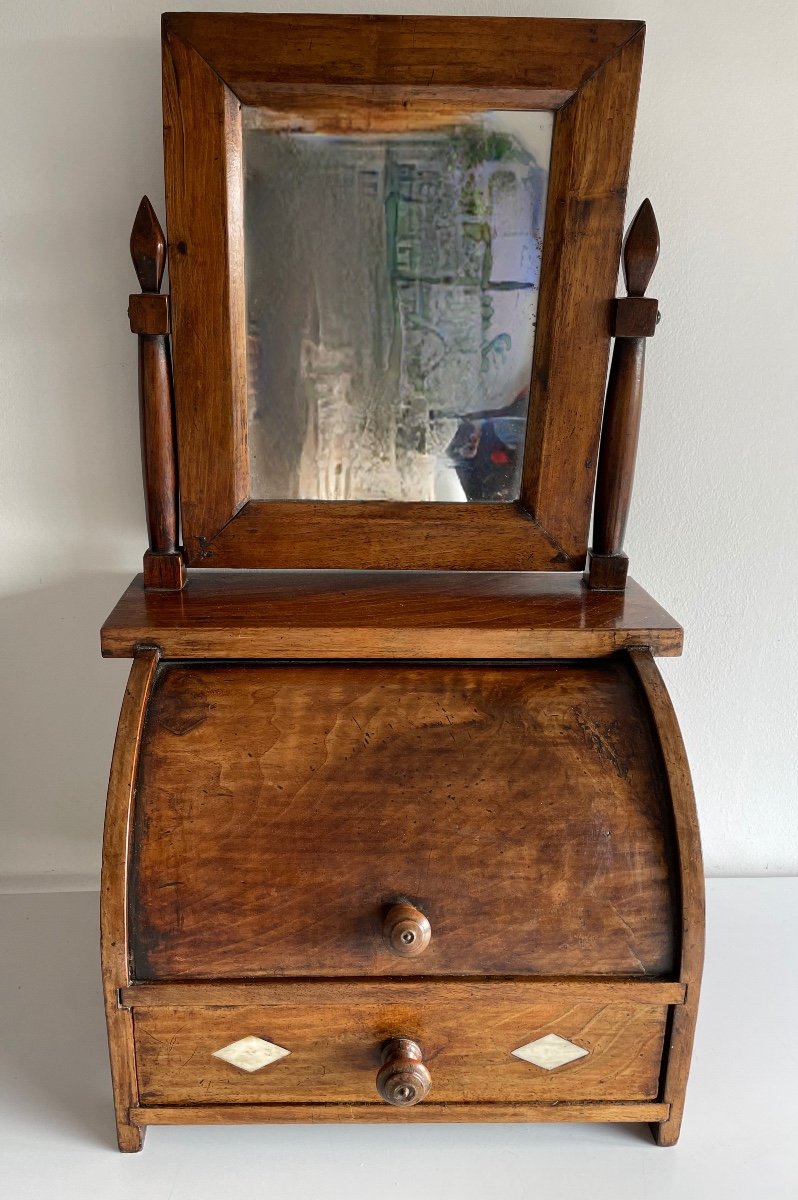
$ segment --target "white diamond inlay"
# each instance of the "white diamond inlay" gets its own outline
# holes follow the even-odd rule
[[[237,1068],[250,1073],[255,1072],[281,1059],[290,1054],[289,1050],[255,1036],[250,1035],[228,1045],[214,1052],[213,1056],[222,1059]]]
[[[551,1033],[511,1051],[513,1055],[545,1070],[551,1070],[588,1055],[589,1051],[555,1034]]]

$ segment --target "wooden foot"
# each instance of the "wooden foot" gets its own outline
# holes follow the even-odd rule
[[[125,1124],[117,1123],[117,1139],[120,1152],[125,1153],[135,1153],[141,1151],[143,1145],[146,1132],[146,1128],[137,1126],[132,1124]]]
[[[651,1132],[655,1142],[658,1146],[667,1147],[675,1145],[678,1141],[681,1128],[681,1112],[671,1114],[670,1118],[664,1122],[654,1123],[650,1125]]]

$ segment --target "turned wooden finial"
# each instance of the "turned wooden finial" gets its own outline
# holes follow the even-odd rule
[[[166,261],[166,239],[153,207],[146,194],[140,202],[132,228],[130,240],[130,253],[141,290],[145,294],[159,294]]]
[[[599,455],[594,514],[593,543],[589,552],[586,579],[589,587],[598,590],[624,590],[629,560],[622,549],[632,490],[642,402],[646,339],[654,334],[659,317],[658,300],[644,296],[659,257],[659,231],[651,202],[647,198],[641,205],[630,225],[623,245],[622,258],[627,297],[615,301],[612,331],[616,339],[608,383]]]
[[[653,208],[649,199],[645,198],[628,228],[623,247],[623,269],[628,296],[643,297],[658,261],[660,247],[659,232]]]

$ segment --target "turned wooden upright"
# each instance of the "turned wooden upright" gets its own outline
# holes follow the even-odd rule
[[[142,293],[130,295],[128,312],[131,330],[139,336],[139,393],[142,462],[149,547],[144,556],[144,582],[147,589],[180,590],[185,584],[184,560],[179,544],[179,510],[176,439],[171,364],[167,339],[170,332],[169,296],[159,294],[166,258],[166,242],[161,226],[147,196],[141,199],[131,234],[130,251]]]
[[[659,317],[658,300],[644,296],[659,256],[659,234],[651,202],[646,198],[632,221],[623,245],[623,269],[628,296],[615,301],[613,327],[615,342],[609,377],[602,428],[594,511],[593,543],[588,555],[586,582],[591,589],[622,591],[625,587],[629,560],[623,552],[623,543],[631,496],[640,423],[644,376],[646,340],[654,334]]]

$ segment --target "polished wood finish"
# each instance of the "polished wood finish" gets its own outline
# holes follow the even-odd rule
[[[680,655],[683,635],[680,625],[631,579],[624,594],[590,592],[577,575],[533,574],[342,572],[318,574],[310,572],[193,572],[188,588],[176,595],[145,592],[140,576],[133,581],[102,628],[102,652],[109,657],[131,657],[142,644],[159,645],[165,658],[292,659],[296,658],[515,659],[589,658],[606,655],[625,647],[646,646],[659,655]]]
[[[419,1103],[426,1098],[432,1083],[430,1073],[423,1061],[423,1051],[416,1041],[404,1037],[395,1037],[388,1040],[382,1050],[382,1064],[376,1076],[377,1091],[386,1103],[396,1107],[405,1108]]]
[[[336,88],[336,95],[354,88],[368,89],[361,102],[368,105],[371,88],[391,89],[393,103],[413,105],[431,93],[437,97],[461,91],[507,89],[525,96],[531,108],[555,108],[565,102],[644,28],[641,22],[601,20],[521,20],[475,17],[284,14],[236,14],[185,12],[164,15],[166,33],[183,38],[225,80],[244,104],[272,106],[276,94],[289,93],[285,106],[296,105],[296,94],[317,86]]]
[[[101,890],[101,955],[104,998],[113,1084],[119,1150],[128,1152],[141,1150],[143,1131],[129,1116],[130,1109],[138,1103],[138,1093],[131,1013],[119,1005],[119,989],[129,983],[129,950],[127,933],[128,867],[132,829],[133,796],[145,713],[158,661],[158,651],[149,649],[138,656],[132,666],[119,721],[109,782],[103,843]]]
[[[137,334],[146,336],[165,335],[170,333],[169,297],[167,295],[133,294],[129,297],[128,315],[130,322],[131,331]]]
[[[133,962],[137,979],[231,979],[274,975],[523,974],[665,976],[675,968],[669,828],[655,739],[632,672],[622,657],[575,664],[507,665],[367,665],[165,664],[159,671],[151,701],[138,775],[132,920]],[[424,911],[436,934],[419,958],[398,958],[383,941],[384,912],[401,898]]]
[[[659,232],[651,201],[646,198],[642,203],[629,227],[623,246],[622,257],[625,282],[629,298],[639,298],[644,296],[649,284],[658,260],[660,249]],[[617,306],[623,308],[624,302],[619,301]]]
[[[177,422],[181,468],[180,488],[182,528],[189,566],[204,564],[209,542],[240,508],[248,494],[247,420],[243,250],[242,139],[239,101],[208,61],[171,30],[176,18],[167,17],[163,28],[163,101],[166,198],[169,241]]]
[[[144,196],[140,202],[131,232],[130,241],[130,254],[142,294],[156,294],[160,292],[166,261],[166,240],[154,209],[148,197]]]
[[[129,311],[131,330],[138,335],[139,392],[141,448],[149,549],[144,559],[144,583],[146,588],[180,590],[186,580],[179,540],[177,454],[171,364],[166,336],[170,330],[168,297],[159,295],[166,258],[165,237],[149,200],[145,195],[139,206],[130,238],[131,256],[143,295],[130,297]]]
[[[319,1123],[449,1123],[457,1121],[547,1123],[557,1122],[614,1123],[665,1122],[670,1108],[666,1103],[648,1102],[604,1103],[577,1102],[571,1103],[555,1102],[439,1104],[428,1100],[423,1105],[398,1109],[379,1104],[356,1104],[346,1103],[300,1104],[161,1106],[141,1107],[131,1110],[131,1119],[141,1125],[167,1125]]]
[[[512,503],[274,501],[248,500],[210,542],[198,542],[198,565],[216,568],[290,568],[384,570],[558,571],[579,569],[584,557],[569,558],[557,541],[537,520]]]
[[[466,18],[183,14],[164,17],[165,155],[183,530],[189,565],[211,567],[580,570],[585,559],[610,333],[610,308],[615,286],[644,35],[641,22]],[[270,503],[250,498],[247,446],[240,105],[257,104],[327,126],[334,109],[350,129],[370,129],[388,114],[464,111],[499,107],[549,109],[556,111],[522,495],[515,505]]]
[[[567,1004],[578,1002],[665,1005],[684,1004],[687,986],[677,981],[664,981],[648,977],[624,978],[524,978],[501,976],[501,994],[507,1002],[519,1008],[541,1002]],[[296,999],[296,982],[272,979],[264,982],[135,983],[120,990],[119,1002],[124,1008],[185,1007],[217,1007],[289,1005]],[[496,990],[496,978],[445,980],[403,978],[391,980],[391,994],[398,1004],[422,1005],[430,997],[431,989],[445,986],[448,1002],[455,1007],[468,1007],[475,1003],[489,1003]],[[310,1006],[323,1007],[340,1000],[342,981],[304,978],[303,995]],[[378,1005],[385,995],[385,980],[357,978],[358,1003]]]
[[[143,557],[144,572],[142,578],[145,592],[179,592],[186,584],[186,574],[184,561],[180,551],[163,553],[147,550]]]
[[[422,1048],[433,1079],[432,1100],[450,1103],[499,1103],[533,1101],[656,1100],[667,1009],[645,1004],[548,1003],[532,1002],[519,1009],[505,999],[499,984],[483,1002],[455,1006],[449,1001],[446,984],[437,985],[419,1005],[393,999],[399,985],[386,981],[377,1005],[360,1002],[357,983],[338,984],[339,1000],[315,1010],[305,998],[302,983],[297,983],[293,1002],[283,1007],[133,1009],[140,1104],[372,1103],[384,1106],[374,1087],[386,1041],[411,1036]],[[250,1075],[213,1056],[215,1051],[251,1033],[291,1051],[288,1056]],[[514,1050],[553,1031],[588,1051],[587,1055],[550,1072],[513,1056]]]
[[[573,562],[583,556],[588,534],[608,348],[606,297],[614,295],[643,46],[642,26],[556,114],[540,290],[522,499],[527,510],[556,538]]]
[[[428,918],[415,906],[405,903],[399,903],[390,907],[383,922],[383,937],[393,953],[401,957],[413,958],[423,954],[429,945],[432,931]]]
[[[689,767],[675,712],[660,674],[651,656],[642,651],[629,656],[646,695],[657,730],[671,796],[679,869],[681,940],[679,978],[686,986],[685,1004],[673,1009],[665,1060],[663,1098],[670,1106],[669,1118],[653,1130],[659,1145],[672,1146],[678,1140],[682,1119],[697,1016],[704,956],[705,903],[700,834],[695,799]]]
[[[637,297],[630,295],[616,302],[614,326],[613,332],[616,338],[644,338],[653,336],[660,317],[658,300],[646,297]]]
[[[651,203],[645,199],[631,224],[623,248],[624,273],[629,297],[618,302],[614,332],[615,342],[607,390],[596,489],[593,540],[588,562],[587,581],[591,588],[605,590],[624,590],[629,560],[623,552],[623,541],[631,498],[642,405],[646,339],[654,333],[659,302],[642,298],[659,256],[659,235]]]

